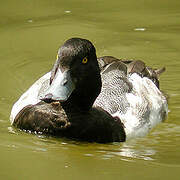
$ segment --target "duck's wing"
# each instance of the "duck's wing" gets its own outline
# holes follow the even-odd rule
[[[101,72],[105,69],[107,65],[109,65],[114,62],[118,62],[121,60],[112,56],[102,56],[104,57],[100,57],[96,60],[98,60],[98,62]]]
[[[99,66],[101,70],[101,72],[105,70],[109,64],[116,62],[121,62],[125,65],[127,70],[127,74],[131,74],[136,73],[142,77],[146,77],[152,80],[157,87],[159,88],[159,76],[165,71],[165,67],[158,69],[154,69],[150,67],[146,66],[146,65],[143,61],[139,60],[135,60],[119,59],[112,56],[102,56],[104,57],[99,57],[98,60]]]
[[[20,111],[22,109],[26,106],[29,105],[33,105],[39,102],[44,92],[48,89],[51,75],[51,72],[49,72],[47,73],[36,81],[27,91],[23,94],[22,95],[18,100],[13,106],[11,111],[10,120],[10,121],[12,125],[16,116]]]
[[[127,73],[130,74],[136,73],[140,75],[142,77],[146,77],[152,80],[157,87],[159,88],[159,76],[165,71],[165,67],[158,69],[154,69],[150,67],[146,66],[146,65],[143,61],[139,60],[122,60],[122,62],[126,64],[127,68]]]
[[[125,64],[123,62],[119,61],[117,62],[113,62],[109,64],[108,64],[101,70],[102,86],[101,92],[99,96],[97,98],[94,104],[94,106],[99,106],[101,107],[109,113],[112,114],[117,113],[115,112],[120,111],[125,112],[129,106],[129,104],[127,101],[126,97],[126,93],[128,93],[132,91],[132,85],[127,76],[127,68]]]

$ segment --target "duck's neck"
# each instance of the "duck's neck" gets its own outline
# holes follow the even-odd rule
[[[90,78],[83,82],[81,86],[78,87],[72,94],[67,101],[62,103],[62,106],[66,113],[85,112],[89,111],[92,107],[93,104],[95,100],[99,94],[101,90],[101,85],[102,85],[101,81],[101,77],[99,73],[95,78]]]

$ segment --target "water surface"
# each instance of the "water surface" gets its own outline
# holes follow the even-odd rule
[[[180,30],[180,0],[158,0],[160,1],[142,0],[136,1],[130,0],[122,1],[92,0],[71,0],[67,1],[49,0],[15,0],[13,1],[7,0],[0,3],[0,76],[1,83],[0,90],[0,152],[1,156],[0,175],[2,179],[78,179],[78,180],[91,179],[97,180],[102,179],[119,179],[123,180],[156,179],[168,179],[179,180],[180,174],[180,86],[179,80],[180,76],[180,38],[179,34]],[[38,78],[45,73],[50,70],[55,60],[58,47],[67,39],[72,37],[80,37],[89,39],[95,44],[98,56],[111,55],[121,58],[140,59],[144,60],[147,65],[155,67],[166,66],[166,72],[161,77],[161,89],[169,95],[169,114],[166,120],[151,131],[148,136],[123,143],[102,144],[77,142],[66,139],[57,139],[50,137],[41,136],[29,134],[20,131],[12,127],[9,122],[9,116],[12,105],[23,92]]]

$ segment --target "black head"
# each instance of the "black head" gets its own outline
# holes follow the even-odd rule
[[[101,82],[100,71],[99,66],[97,60],[96,52],[95,48],[91,42],[85,39],[77,38],[73,38],[68,40],[62,45],[58,51],[57,59],[51,72],[50,87],[48,90],[44,99],[45,100],[49,99],[63,101],[71,101],[81,108],[82,107],[89,109],[92,105],[94,101],[99,94],[101,90]]]

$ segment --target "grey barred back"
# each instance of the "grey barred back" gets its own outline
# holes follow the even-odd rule
[[[101,72],[102,83],[102,87],[100,95],[97,98],[94,104],[94,106],[99,106],[109,113],[112,114],[113,114],[118,111],[124,114],[129,106],[129,104],[126,98],[125,94],[131,91],[132,90],[132,86],[130,82],[128,81],[127,76],[127,69],[125,64],[120,61],[118,62],[113,62],[105,67]]]

